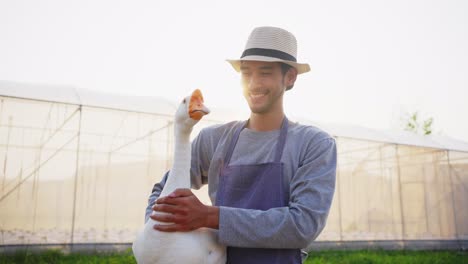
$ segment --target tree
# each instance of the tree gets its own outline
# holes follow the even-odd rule
[[[403,118],[403,129],[417,134],[429,135],[432,134],[433,130],[432,126],[433,124],[433,119],[432,117],[426,118],[428,119],[422,120],[422,119],[417,111],[416,112],[410,113],[406,113],[404,117]]]

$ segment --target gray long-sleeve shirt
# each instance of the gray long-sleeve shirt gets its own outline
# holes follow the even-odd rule
[[[336,166],[337,158],[335,140],[327,134],[314,126],[306,126],[290,122],[286,141],[281,161],[284,165],[283,172],[285,186],[289,186],[289,202],[288,206],[270,209],[266,211],[225,207],[220,207],[219,229],[218,234],[220,243],[230,246],[258,248],[304,248],[319,235],[325,225],[332,200],[335,186]],[[192,154],[191,175],[192,187],[197,189],[208,182],[209,197],[214,204],[218,187],[219,175],[227,149],[235,131],[242,123],[237,121],[221,125],[216,125],[203,129],[192,143]],[[255,131],[245,128],[241,132],[229,165],[255,164],[273,161],[280,130],[264,132]],[[154,186],[146,212],[146,219],[148,219],[152,206],[159,195],[165,183],[167,176],[167,172],[162,181]]]

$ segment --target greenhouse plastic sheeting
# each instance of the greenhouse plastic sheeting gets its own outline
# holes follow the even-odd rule
[[[173,143],[172,118],[168,115],[52,101],[28,99],[0,95],[0,245],[99,243],[130,243],[143,224],[145,207],[152,187],[170,167]],[[338,166],[336,191],[327,225],[317,241],[402,240],[453,240],[468,239],[468,151],[434,147],[441,142],[430,145],[405,144],[382,140],[359,138],[331,132],[336,139],[338,148]],[[215,123],[203,120],[195,129],[193,136],[202,128]],[[205,203],[209,203],[205,188],[197,193]]]

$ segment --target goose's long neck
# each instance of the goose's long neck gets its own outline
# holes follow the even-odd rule
[[[175,127],[175,138],[174,151],[173,164],[169,174],[169,176],[161,194],[160,197],[166,196],[178,188],[190,188],[191,186],[190,178],[191,158],[191,154],[190,131],[183,131],[176,126]]]

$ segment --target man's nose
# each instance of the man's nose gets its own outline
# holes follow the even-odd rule
[[[249,79],[249,80],[248,84],[249,88],[254,89],[260,86],[261,86],[262,82],[261,79],[258,74],[252,74]]]

